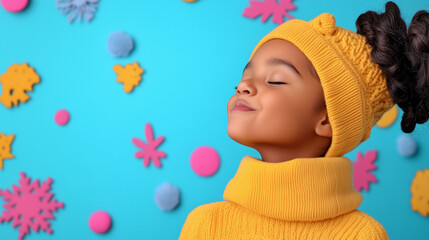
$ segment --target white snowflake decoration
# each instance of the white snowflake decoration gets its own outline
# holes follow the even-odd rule
[[[56,7],[60,9],[61,9],[61,13],[65,14],[69,14],[68,17],[68,22],[70,23],[77,17],[78,17],[78,21],[81,21],[82,15],[88,23],[89,22],[91,21],[98,6],[98,0],[56,0]]]

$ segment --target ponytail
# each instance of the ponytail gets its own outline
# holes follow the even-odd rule
[[[369,11],[359,16],[356,22],[357,33],[365,36],[367,43],[372,46],[371,57],[373,61],[379,65],[386,78],[388,90],[393,100],[404,112],[401,122],[401,127],[403,132],[410,133],[415,129],[416,124],[422,124],[429,120],[429,13],[425,11],[420,11],[415,14],[407,31],[406,25],[400,14],[400,10],[396,4],[392,2],[388,2],[385,7],[385,12],[380,14],[373,11]]]

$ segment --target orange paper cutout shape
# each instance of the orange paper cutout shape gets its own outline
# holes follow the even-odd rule
[[[377,123],[377,126],[381,128],[386,128],[392,125],[395,121],[397,117],[398,113],[398,109],[397,105],[394,105],[391,109],[384,113],[381,118]]]
[[[411,202],[412,210],[415,211],[419,212],[422,216],[426,217],[429,213],[429,169],[424,169],[426,170],[417,171],[415,176],[412,182],[411,188],[410,188],[412,195]]]
[[[133,90],[135,86],[139,85],[139,84],[141,80],[141,76],[144,72],[144,71],[139,65],[137,61],[132,64],[126,64],[124,68],[119,64],[114,65],[113,69],[115,73],[119,74],[118,75],[117,78],[117,82],[122,83],[124,83],[124,91],[128,93],[132,91]]]
[[[8,136],[4,135],[6,134],[0,133],[0,169],[3,169],[3,160],[8,159],[14,158],[14,155],[11,154],[11,145],[14,139],[15,135],[10,135]]]
[[[6,107],[10,108],[13,106],[17,106],[19,102],[24,103],[30,99],[26,92],[29,91],[33,91],[33,85],[40,82],[40,77],[36,73],[32,67],[28,66],[27,62],[22,64],[23,65],[15,64],[11,65],[6,72],[0,76],[0,82],[2,85],[2,95],[0,95],[0,102]]]

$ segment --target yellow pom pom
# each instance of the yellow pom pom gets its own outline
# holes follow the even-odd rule
[[[323,13],[314,19],[310,21],[311,25],[317,30],[324,35],[332,35],[335,31],[335,26],[336,22],[335,17],[331,14],[327,13]]]

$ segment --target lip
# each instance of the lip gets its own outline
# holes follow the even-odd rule
[[[232,110],[233,111],[255,111],[255,109],[251,107],[248,103],[243,100],[237,100]]]

